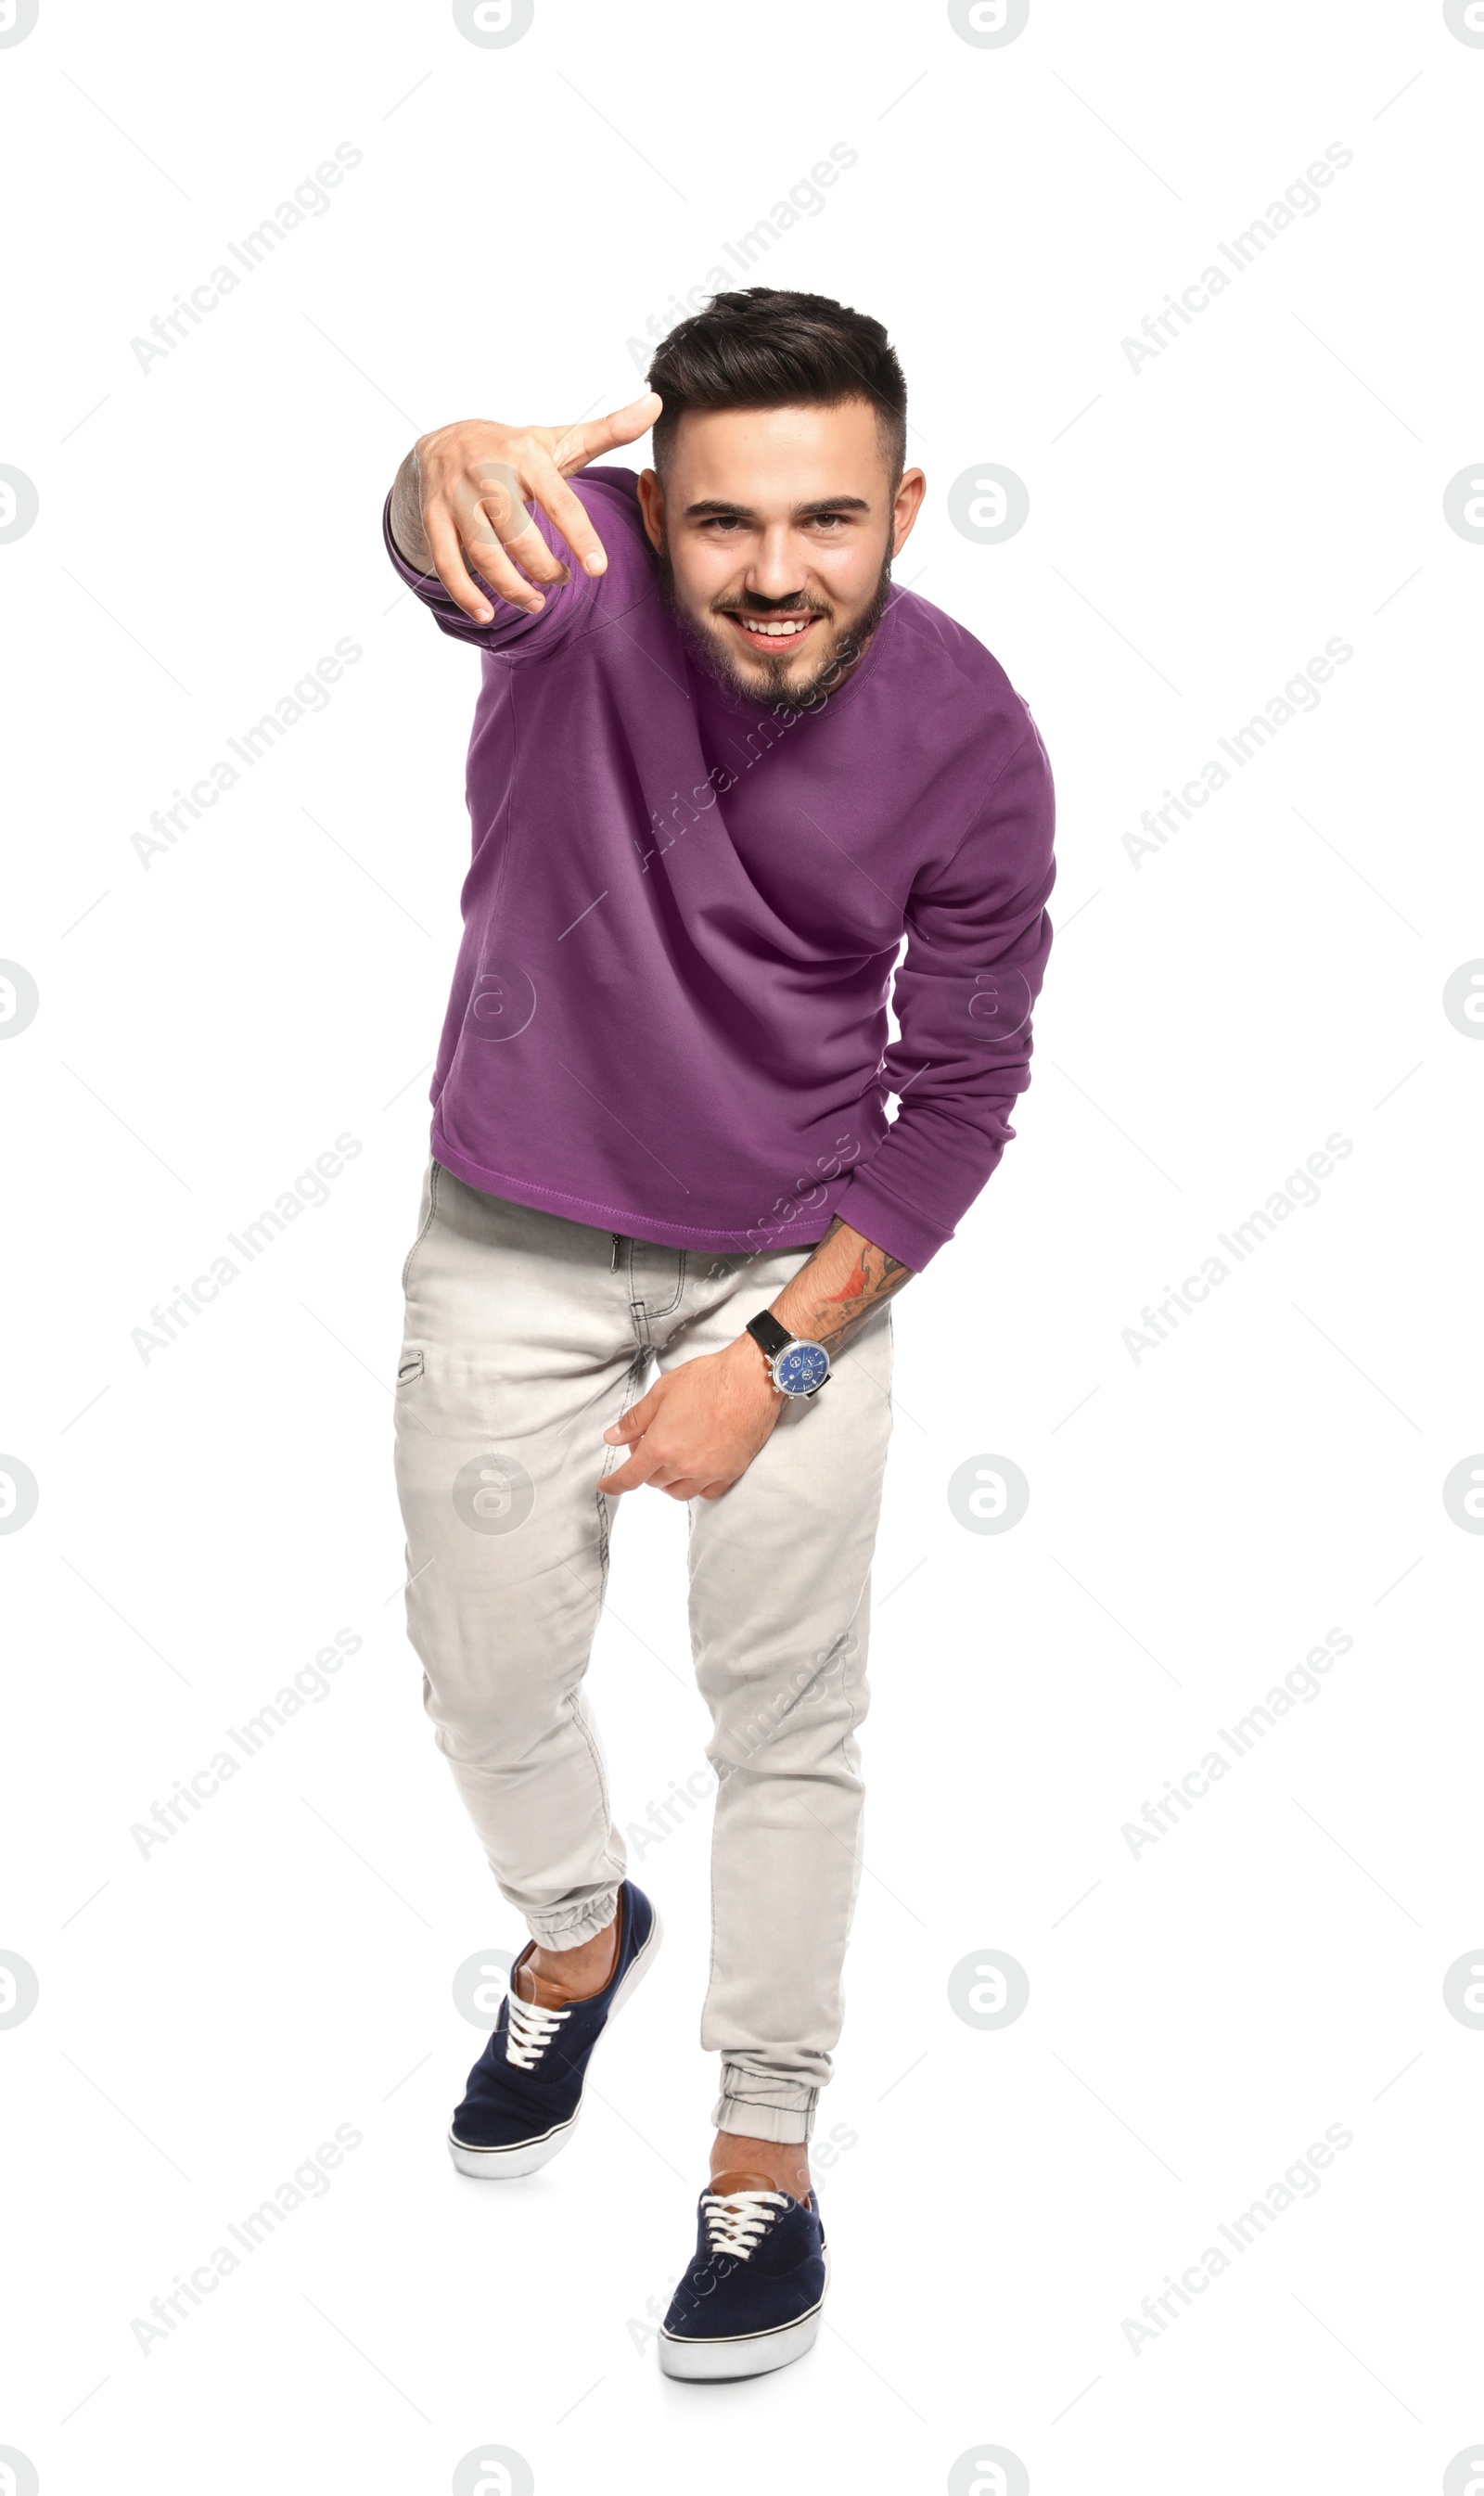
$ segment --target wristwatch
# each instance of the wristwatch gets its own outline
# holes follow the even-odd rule
[[[831,1371],[828,1354],[822,1345],[795,1337],[766,1309],[751,1319],[746,1328],[764,1356],[774,1387],[785,1395],[793,1398],[814,1396],[829,1379]]]

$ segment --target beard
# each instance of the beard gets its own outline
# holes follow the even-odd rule
[[[823,603],[809,598],[770,603],[744,598],[711,609],[715,624],[689,611],[680,601],[667,544],[662,537],[659,555],[661,588],[665,604],[688,646],[705,671],[728,693],[759,706],[803,711],[816,707],[839,687],[862,656],[885,610],[891,586],[890,555],[885,558],[869,601],[847,624],[835,629],[816,666],[805,676],[791,677],[788,659],[764,657],[754,668],[745,668],[729,637],[733,628],[723,619],[729,610],[763,616],[780,605],[824,616],[833,611]]]

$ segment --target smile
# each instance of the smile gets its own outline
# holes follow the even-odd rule
[[[727,619],[743,637],[756,646],[762,643],[796,642],[807,635],[808,631],[821,620],[818,615],[810,614],[789,618],[757,618],[730,612]]]

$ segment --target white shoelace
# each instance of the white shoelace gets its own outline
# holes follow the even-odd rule
[[[788,2204],[788,2196],[777,2191],[740,2190],[724,2197],[708,2194],[701,2200],[712,2250],[746,2260]]]
[[[511,1990],[509,1995],[507,2060],[530,2072],[563,2022],[570,2014],[569,2009],[553,2010],[521,2000]]]

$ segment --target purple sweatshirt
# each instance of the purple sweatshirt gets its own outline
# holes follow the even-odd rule
[[[863,660],[819,709],[794,715],[729,695],[696,661],[665,604],[630,470],[595,467],[572,479],[609,558],[596,580],[576,569],[534,618],[494,597],[494,622],[479,627],[401,557],[385,523],[390,560],[447,633],[484,653],[466,773],[474,853],[462,895],[464,932],[431,1089],[434,1157],[475,1189],[624,1234],[720,1256],[815,1243],[836,1214],[911,1269],[926,1266],[998,1165],[1014,1098],[1029,1083],[1030,1014],[1049,952],[1054,802],[1050,767],[1034,721],[998,663],[971,634],[916,595],[895,592]],[[569,552],[539,510],[536,522],[564,558]],[[888,993],[901,1036],[888,1046]]]

